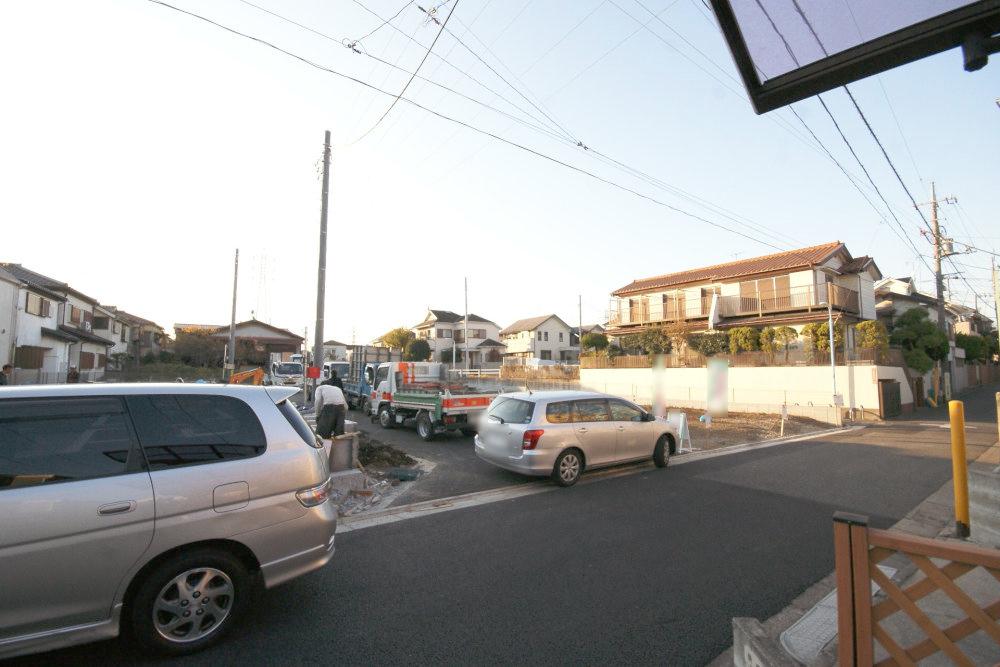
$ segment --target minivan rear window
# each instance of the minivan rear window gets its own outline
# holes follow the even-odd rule
[[[501,420],[505,423],[524,424],[530,423],[532,416],[535,403],[518,399],[502,397],[498,397],[490,406],[488,410],[488,416],[496,418]]]
[[[277,404],[279,410],[303,441],[313,447],[321,447],[322,443],[318,439],[316,435],[299,413],[295,406],[291,404],[288,400],[284,400]]]

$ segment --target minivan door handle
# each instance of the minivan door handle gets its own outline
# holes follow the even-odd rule
[[[122,501],[102,505],[98,509],[98,515],[112,515],[121,514],[133,511],[137,505],[136,501],[132,500]]]

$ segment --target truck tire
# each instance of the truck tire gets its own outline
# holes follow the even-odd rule
[[[395,428],[395,419],[389,406],[384,405],[379,408],[378,419],[380,426],[386,429],[391,429]]]
[[[368,397],[362,397],[360,400],[360,411],[366,415],[370,414],[370,402]]]
[[[477,433],[477,429],[470,427],[464,427],[460,429],[461,434],[466,437],[474,437]]]
[[[418,416],[416,426],[418,434],[423,441],[430,441],[434,439],[435,435],[434,426],[432,421],[426,411],[422,411]]]

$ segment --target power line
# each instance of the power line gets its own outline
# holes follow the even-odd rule
[[[496,96],[527,116],[541,123],[545,123],[543,119],[533,115],[532,113],[516,104],[472,75],[466,70],[455,65],[445,58],[436,53],[431,54],[457,73],[475,83],[482,88]],[[388,26],[409,40],[423,47],[424,45],[413,37],[390,22]],[[356,4],[372,15],[383,21],[382,17],[359,0],[352,0]]]
[[[451,10],[435,36],[432,42],[417,67],[400,92],[385,111],[374,124],[365,132],[352,142],[350,145],[356,144],[368,136],[371,132],[377,128],[382,121],[391,111],[410,85],[429,56],[441,35],[446,29],[447,24],[454,13],[460,0],[456,0]]]
[[[366,87],[391,97],[396,97],[428,113],[494,139],[502,143],[566,168],[680,214],[684,216],[779,251],[783,249],[759,238],[741,232],[621,184],[582,168],[541,152],[425,106],[409,98],[398,96],[357,78],[326,67],[265,40],[239,31],[203,16],[167,3],[162,0],[146,0],[152,3],[174,10],[213,25],[233,34],[243,37],[278,51],[314,68]]]
[[[410,0],[400,8],[393,16],[388,19],[382,20],[382,22],[362,37],[355,40],[355,43],[362,42],[369,37],[370,37],[384,27],[389,24],[402,14],[402,12],[413,4],[413,0]]]
[[[623,172],[659,189],[704,208],[715,214],[732,221],[757,233],[761,233],[779,242],[785,242],[789,239],[801,245],[801,241],[779,233],[719,205],[670,184],[597,151],[589,151],[590,156],[602,163]],[[574,146],[578,145],[543,127],[530,123],[465,94],[425,77],[418,75],[420,79],[505,116],[516,122],[556,140]],[[336,38],[311,28],[274,12],[262,10],[277,18],[307,30],[324,38],[336,42]],[[364,51],[352,47],[352,51],[373,59],[388,66],[410,74],[408,70]],[[680,0],[675,0],[659,13],[665,12]],[[344,46],[353,47],[353,43]],[[457,133],[462,128],[455,128]],[[513,20],[506,25],[512,25]]]

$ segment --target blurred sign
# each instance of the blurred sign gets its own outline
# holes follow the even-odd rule
[[[728,412],[728,360],[723,359],[709,358],[707,366],[707,405],[709,414],[717,416],[725,416]]]
[[[320,368],[316,366],[308,366],[306,373],[306,377],[310,379],[316,379],[320,378]]]

